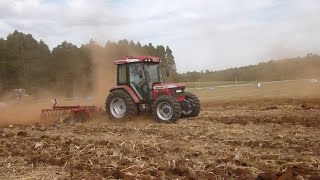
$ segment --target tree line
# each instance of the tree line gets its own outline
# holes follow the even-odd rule
[[[180,74],[178,76],[179,81],[186,82],[194,82],[217,81],[270,81],[287,80],[307,78],[320,78],[320,55],[310,53],[303,57],[290,58],[279,60],[271,60],[267,62],[262,62],[256,65],[244,66],[244,67],[225,69],[227,70],[213,71],[207,70],[199,72],[193,71]]]
[[[129,41],[125,39],[117,42],[112,42],[108,41],[103,47],[92,40],[86,44],[84,44],[79,47],[69,42],[65,41],[55,47],[51,51],[46,43],[42,40],[38,41],[34,39],[32,35],[15,30],[14,32],[9,34],[5,39],[0,37],[0,94],[18,88],[23,88],[32,93],[36,93],[40,91],[50,90],[52,92],[60,93],[66,96],[74,96],[75,89],[81,95],[90,93],[93,87],[93,78],[94,69],[93,58],[100,58],[100,61],[105,61],[106,71],[110,71],[110,67],[114,71],[116,67],[113,62],[120,57],[125,56],[144,55],[157,56],[162,59],[161,65],[165,71],[169,71],[174,79],[177,73],[173,53],[169,46],[159,45],[155,46],[151,43],[143,45],[139,42]]]
[[[171,81],[187,82],[218,81],[269,81],[320,77],[320,56],[316,54],[308,54],[304,57],[299,57],[280,60],[276,61],[272,60],[253,65],[217,71],[206,70],[198,72],[196,71],[178,74],[172,50],[167,46],[159,45],[155,46],[151,43],[143,45],[139,42],[129,41],[125,39],[117,42],[107,42],[103,47],[92,40],[78,47],[70,42],[65,41],[50,50],[47,44],[43,40],[38,41],[34,39],[32,35],[15,30],[14,32],[9,34],[5,39],[0,37],[0,94],[4,93],[17,88],[24,88],[31,94],[48,90],[66,96],[70,96],[90,94],[93,88],[95,78],[94,74],[96,70],[94,66],[95,60],[103,61],[101,69],[111,76],[115,76],[115,66],[113,61],[125,55],[131,56],[140,55],[146,55],[157,56],[163,59],[161,65],[164,73],[169,70]],[[104,83],[111,83],[107,81]]]

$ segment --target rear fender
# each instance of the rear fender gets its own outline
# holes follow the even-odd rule
[[[141,102],[141,101],[137,95],[129,86],[125,85],[119,85],[121,86],[116,86],[112,88],[111,88],[109,92],[113,92],[112,91],[117,89],[121,89],[125,91],[129,94],[136,104]]]

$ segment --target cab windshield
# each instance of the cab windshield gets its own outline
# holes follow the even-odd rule
[[[160,71],[159,64],[155,64],[149,63],[151,64],[144,64],[144,68],[145,70],[146,76],[148,79],[149,85],[148,83],[149,88],[152,88],[152,84],[156,82],[164,82],[162,76],[161,72]]]

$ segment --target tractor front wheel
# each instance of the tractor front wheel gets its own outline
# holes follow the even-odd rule
[[[185,98],[188,103],[188,107],[189,106],[193,107],[191,109],[187,109],[187,110],[182,109],[182,117],[197,117],[199,115],[201,107],[200,106],[200,102],[197,96],[192,93],[188,92],[184,92],[184,94]]]
[[[156,101],[153,104],[152,108],[152,112],[154,117],[158,122],[167,123],[173,123],[180,119],[181,113],[181,108],[180,104],[176,101],[174,97],[165,95],[158,97]]]
[[[126,120],[131,118],[137,114],[137,107],[136,105],[129,94],[125,91],[121,89],[116,89],[118,90],[113,90],[108,96],[106,102],[106,113],[111,120],[118,121]]]

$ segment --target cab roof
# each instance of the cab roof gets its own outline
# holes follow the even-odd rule
[[[156,63],[160,63],[161,61],[159,57],[151,56],[126,56],[122,57],[115,61],[113,62],[117,65],[122,64],[134,63],[139,62],[147,62]]]

